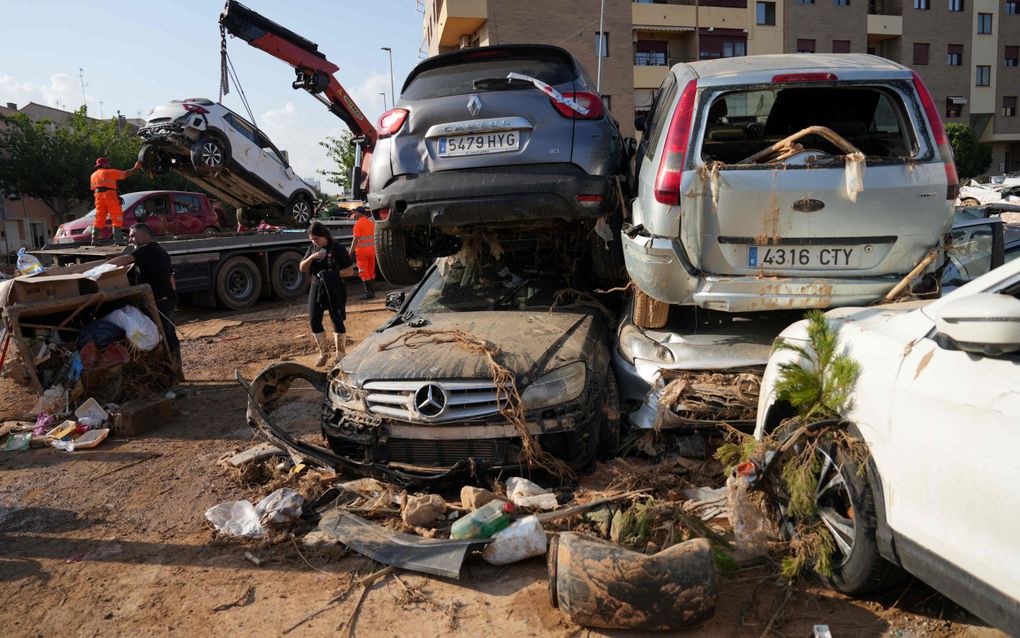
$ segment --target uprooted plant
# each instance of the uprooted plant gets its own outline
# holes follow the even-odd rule
[[[793,527],[790,555],[783,560],[782,569],[784,577],[793,579],[809,565],[820,575],[827,577],[832,575],[836,541],[820,516],[817,499],[823,452],[834,455],[837,448],[861,471],[865,466],[866,451],[861,442],[849,434],[842,418],[852,407],[852,394],[859,372],[859,364],[838,350],[838,336],[821,311],[808,312],[807,344],[780,341],[776,348],[797,354],[797,360],[781,364],[775,388],[777,400],[788,403],[796,414],[759,441],[733,430],[727,442],[718,449],[715,457],[729,469],[752,459],[764,459],[769,451],[776,455],[773,463],[766,463],[775,486],[773,497],[785,502],[780,506],[783,516]]]

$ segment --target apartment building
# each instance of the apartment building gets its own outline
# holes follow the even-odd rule
[[[529,42],[559,45],[574,53],[592,77],[597,76],[601,56],[601,92],[626,135],[634,135],[633,116],[649,107],[655,91],[670,67],[679,62],[721,57],[788,52],[869,53],[892,59],[918,71],[943,109],[944,121],[970,125],[982,141],[992,144],[993,162],[989,172],[1020,171],[1020,120],[1017,115],[1020,86],[1020,0],[525,0],[419,0],[424,13],[422,50],[430,56],[468,46]]]

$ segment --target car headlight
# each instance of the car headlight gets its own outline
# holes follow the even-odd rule
[[[636,358],[668,364],[673,363],[675,359],[671,350],[648,336],[639,328],[629,323],[620,331],[618,345],[620,352],[627,361],[633,365]]]
[[[529,385],[520,397],[525,409],[529,411],[552,406],[562,404],[577,398],[585,388],[586,374],[586,363],[578,361],[559,368],[541,377]]]
[[[358,396],[358,392],[356,386],[350,378],[348,374],[338,368],[329,373],[329,391],[331,402],[335,402],[341,404],[349,403],[356,400]]]

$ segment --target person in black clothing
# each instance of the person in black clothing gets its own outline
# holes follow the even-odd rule
[[[132,248],[131,252],[112,259],[107,262],[119,266],[134,264],[133,275],[135,284],[147,284],[151,287],[168,345],[180,367],[181,361],[180,346],[172,316],[177,306],[177,298],[170,257],[158,243],[152,240],[152,232],[150,227],[143,223],[136,223],[130,228],[129,241]]]
[[[328,228],[319,222],[315,222],[308,228],[308,236],[312,244],[299,266],[301,272],[310,273],[312,277],[309,295],[309,318],[313,335],[320,354],[315,366],[323,366],[328,358],[323,322],[324,311],[328,310],[334,329],[335,361],[339,361],[345,353],[346,345],[346,336],[344,323],[347,294],[341,278],[354,276],[353,263],[346,249],[334,240]]]

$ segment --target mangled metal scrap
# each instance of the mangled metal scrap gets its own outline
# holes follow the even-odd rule
[[[724,371],[666,370],[661,371],[661,379],[666,383],[659,400],[660,407],[656,421],[656,429],[668,428],[691,422],[704,422],[755,421],[762,371],[756,367]]]

